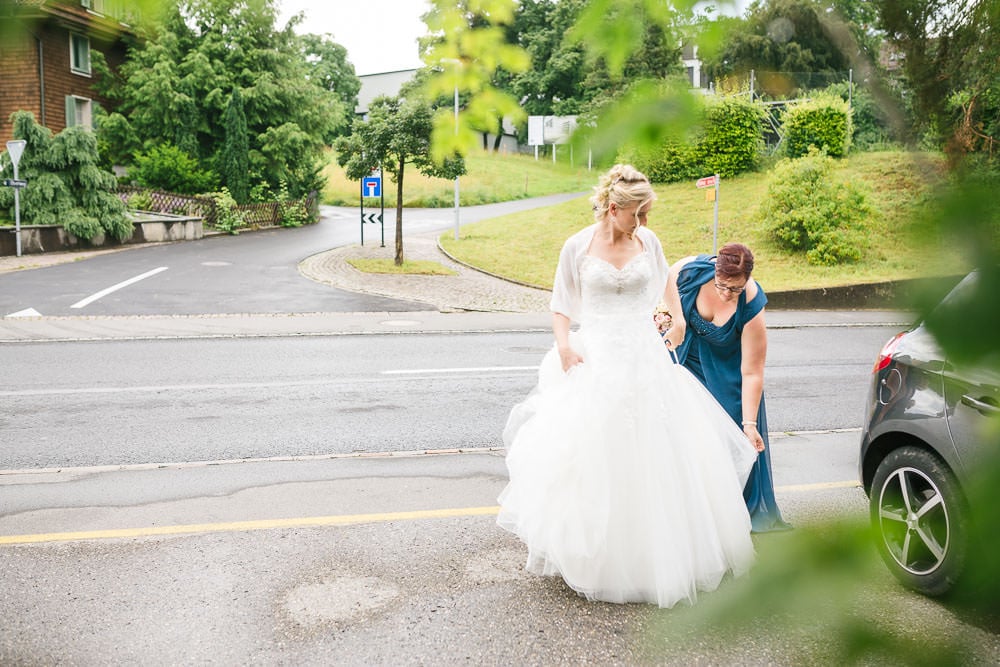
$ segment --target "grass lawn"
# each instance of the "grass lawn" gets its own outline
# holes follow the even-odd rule
[[[720,188],[718,246],[732,240],[746,243],[756,254],[755,278],[769,291],[848,285],[908,278],[960,274],[969,268],[956,241],[915,242],[914,221],[925,192],[943,173],[943,160],[938,155],[892,151],[854,154],[839,163],[836,176],[864,187],[876,213],[867,223],[869,243],[859,263],[828,267],[807,264],[804,254],[790,254],[773,244],[762,224],[753,221],[754,213],[766,196],[768,181],[767,171],[722,180]],[[567,203],[463,226],[459,240],[450,232],[441,235],[440,242],[449,253],[464,262],[502,276],[550,289],[561,245],[574,232],[594,221],[587,196]],[[649,217],[649,225],[662,242],[668,261],[713,250],[713,205],[692,182],[656,186],[657,198]],[[599,171],[583,172],[586,178],[577,189],[589,190],[596,184]],[[495,156],[497,171],[504,161]]]
[[[459,179],[460,202],[462,206],[485,204],[561,193],[590,190],[598,172],[587,171],[586,164],[573,166],[561,161],[553,163],[551,158],[535,160],[533,156],[479,152],[471,155],[466,160],[468,173]],[[454,180],[425,177],[413,165],[407,165],[404,174],[403,207],[452,207],[454,203]],[[359,206],[360,182],[348,180],[331,152],[329,162],[323,171],[326,181],[321,198],[324,204],[340,206]],[[386,208],[396,208],[396,186],[387,173],[383,173],[382,185]],[[378,199],[366,199],[366,206],[377,205]]]

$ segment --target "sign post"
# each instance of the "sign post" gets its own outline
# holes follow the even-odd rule
[[[717,250],[718,224],[720,176],[715,174],[713,175],[699,179],[696,183],[696,187],[700,189],[709,188],[715,188],[708,193],[714,202],[713,242],[713,246],[712,255],[716,254]]]
[[[26,183],[18,180],[18,165],[24,149],[26,145],[26,140],[13,140],[6,143],[7,151],[13,166],[13,170],[14,182],[9,184],[14,187],[15,203],[15,225],[16,247],[16,256],[20,257],[22,253],[21,245],[20,226],[19,194],[20,190]]]
[[[365,223],[369,223],[373,224],[377,223],[381,224],[381,234],[382,240],[381,247],[385,247],[384,240],[384,194],[382,190],[381,169],[372,169],[372,176],[364,177],[361,182],[361,245],[364,246],[364,227]],[[381,201],[381,213],[364,213],[364,199],[367,197],[373,198],[378,197]]]

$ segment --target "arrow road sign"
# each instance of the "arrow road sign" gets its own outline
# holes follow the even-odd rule
[[[382,222],[382,214],[380,213],[370,212],[362,214],[362,222],[365,223],[365,222],[373,224],[380,223]]]
[[[18,188],[23,188],[27,186],[27,180],[11,179],[2,179],[2,185],[4,186]]]

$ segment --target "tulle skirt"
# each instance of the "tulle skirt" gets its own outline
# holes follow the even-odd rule
[[[697,592],[714,590],[728,573],[737,576],[747,572],[754,558],[749,518],[741,490],[757,455],[744,435],[696,378],[670,358],[650,319],[622,321],[613,318],[587,323],[571,335],[571,344],[585,361],[564,374],[555,348],[547,353],[540,368],[538,385],[524,402],[513,408],[504,432],[510,481],[499,497],[498,525],[520,537],[528,547],[527,569],[540,575],[561,575],[568,585],[592,601],[655,603],[662,608],[696,600]]]

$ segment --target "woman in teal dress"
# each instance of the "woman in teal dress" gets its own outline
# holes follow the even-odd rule
[[[760,453],[743,490],[754,533],[790,529],[783,519],[775,500],[768,439],[763,380],[767,341],[763,311],[767,300],[764,290],[750,277],[753,267],[753,254],[744,244],[731,243],[722,247],[717,256],[701,255],[680,260],[671,267],[670,289],[677,289],[685,324],[667,334],[666,343],[676,351],[678,360],[702,382],[744,432]]]

